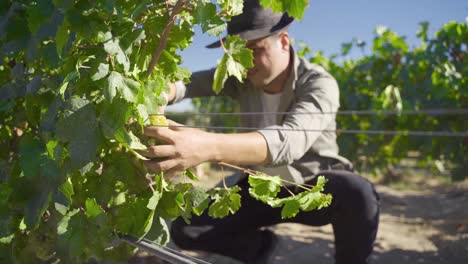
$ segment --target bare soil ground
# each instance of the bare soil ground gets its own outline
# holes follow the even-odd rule
[[[412,264],[416,263],[437,264],[468,264],[468,181],[452,184],[442,184],[423,180],[418,183],[413,182],[413,188],[407,189],[395,189],[382,184],[376,183],[377,190],[381,197],[382,210],[379,230],[371,263],[388,264]],[[274,264],[287,263],[301,264],[310,263],[318,263],[322,264],[333,263],[333,255],[334,249],[332,229],[330,225],[322,227],[312,227],[299,224],[288,223],[269,227],[280,238],[270,262]],[[203,252],[195,252],[183,251],[183,252],[212,263],[235,264],[240,263],[234,260],[217,255]],[[211,184],[215,183],[220,178],[212,177],[206,177],[204,182]],[[154,258],[143,261],[147,263],[157,263]]]

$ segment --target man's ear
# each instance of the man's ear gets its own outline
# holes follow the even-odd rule
[[[290,45],[290,41],[289,34],[288,32],[281,32],[279,38],[280,36],[280,41],[281,47],[282,49],[289,52]]]

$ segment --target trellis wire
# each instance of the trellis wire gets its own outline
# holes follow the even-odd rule
[[[145,238],[139,240],[134,237],[127,235],[119,235],[120,239],[129,244],[153,254],[158,257],[173,264],[211,264],[205,261],[182,253],[173,249],[164,246],[154,242]]]
[[[168,126],[162,125],[154,125],[157,127],[184,128],[212,129],[213,130],[239,130],[243,131],[266,130],[282,131],[301,132],[333,132],[345,134],[358,134],[381,135],[406,136],[418,136],[441,137],[468,137],[468,132],[462,132],[440,131],[401,131],[379,130],[361,130],[341,129],[331,130],[323,129],[325,130],[315,129],[306,129],[284,128],[276,128],[268,127],[264,128],[254,127],[247,127],[235,126],[231,127],[217,126],[207,126],[185,125],[172,125]]]
[[[237,115],[241,116],[262,115],[313,115],[324,114],[347,115],[428,115],[432,116],[445,115],[468,115],[468,109],[425,109],[421,110],[355,110],[347,110],[341,111],[323,112],[319,111],[315,112],[242,112],[230,113],[208,112],[200,112],[196,113],[192,112],[171,113],[163,114],[157,114],[155,115],[178,116],[232,116]]]

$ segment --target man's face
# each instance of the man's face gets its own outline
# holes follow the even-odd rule
[[[263,88],[271,83],[284,69],[285,58],[284,54],[290,51],[285,51],[278,35],[274,35],[262,39],[249,41],[246,47],[253,50],[253,57],[254,67],[248,69],[247,80],[256,88]],[[287,55],[289,59],[289,54],[287,54]]]

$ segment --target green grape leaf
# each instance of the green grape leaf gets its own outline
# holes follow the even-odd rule
[[[246,41],[241,39],[238,35],[232,36],[226,36],[226,41],[224,44],[225,49],[225,53],[223,57],[219,63],[214,75],[213,90],[218,95],[224,87],[224,85],[229,76],[233,76],[237,78],[242,83],[247,74],[247,69],[253,66],[253,59],[252,50],[245,47]]]
[[[21,138],[20,145],[20,152],[19,164],[25,177],[21,179],[23,184],[27,185],[29,189],[23,194],[18,194],[25,203],[23,209],[24,210],[25,224],[30,228],[35,228],[38,224],[40,219],[49,205],[52,195],[52,193],[57,186],[57,182],[59,181],[60,173],[57,163],[49,158],[47,152],[45,145],[42,142],[28,134],[27,134]]]
[[[28,17],[28,24],[30,31],[34,34],[37,32],[41,25],[49,20],[52,15],[54,10],[54,6],[52,2],[50,1],[37,1],[35,5],[28,5],[28,7],[26,13]]]
[[[140,154],[134,150],[133,149],[129,149],[129,150],[132,154],[138,158],[138,159],[147,161],[151,159],[149,159]]]
[[[319,176],[318,175],[316,184],[312,189],[313,192],[323,192],[324,190],[325,184],[326,184],[328,180],[323,176]]]
[[[12,217],[8,215],[0,215],[3,217],[0,217],[0,223],[2,227],[0,231],[0,244],[2,243],[7,244],[11,242],[14,236],[14,231],[11,227]]]
[[[190,169],[185,170],[185,175],[190,179],[197,182],[201,180],[194,174],[193,170],[189,168]]]
[[[390,109],[400,111],[403,109],[403,105],[402,100],[400,93],[400,91],[398,87],[393,85],[388,85],[381,94],[380,97],[382,101],[382,108],[385,109]]]
[[[147,234],[151,227],[153,223],[154,210],[147,209],[148,199],[141,198],[137,198],[127,202],[119,206],[112,208],[113,213],[113,220],[115,227],[115,229],[124,234],[129,234],[137,236],[139,238],[143,237]]]
[[[214,189],[215,193],[210,197],[215,201],[210,205],[208,213],[211,217],[216,218],[221,218],[226,217],[229,213],[233,214],[240,208],[241,204],[241,196],[237,193],[241,189],[237,186],[226,189]]]
[[[103,93],[107,100],[112,101],[117,94],[117,92],[127,101],[133,103],[135,102],[140,91],[140,84],[136,81],[129,78],[126,78],[116,71],[112,71],[109,75],[107,79],[107,86]]]
[[[286,12],[291,16],[300,20],[301,20],[304,13],[308,5],[308,0],[297,0],[293,1],[287,0],[260,0],[261,5],[267,8],[269,7],[275,12]]]
[[[98,67],[97,72],[90,78],[94,81],[99,80],[107,76],[109,72],[109,65],[104,63],[100,63]]]
[[[47,154],[43,145],[42,146],[42,142],[28,134],[22,137],[21,138],[19,148],[19,163],[21,168],[23,172],[25,177],[33,177],[38,176],[40,170],[40,166],[43,164]]]
[[[10,244],[13,240],[15,236],[16,235],[12,234],[11,235],[3,237],[0,237],[0,244]]]
[[[174,187],[173,185],[174,190],[181,193],[186,193],[188,191],[192,188],[192,184],[190,183],[177,183]]]
[[[299,211],[300,207],[299,201],[295,199],[291,199],[284,202],[284,205],[282,209],[281,214],[282,219],[291,218],[295,217]]]
[[[113,139],[117,133],[123,133],[119,130],[125,130],[125,125],[127,121],[130,117],[132,109],[132,105],[124,100],[119,98],[117,98],[110,103],[104,100],[102,108],[100,113],[99,120],[100,127],[105,137]]]
[[[10,196],[13,191],[9,185],[5,182],[4,183],[0,183],[0,214],[4,212],[4,210],[7,206],[8,203],[7,203]]]
[[[107,79],[107,85],[104,90],[104,95],[107,100],[112,101],[113,99],[117,94],[117,87],[122,87],[125,85],[123,81],[123,78],[121,74],[113,71],[113,73],[112,71]]]
[[[59,236],[57,240],[57,252],[61,260],[68,263],[79,262],[80,257],[82,255],[87,244],[86,236],[89,231],[85,215],[77,212],[78,211],[73,211],[68,215],[62,218],[58,226],[58,232]]]
[[[41,85],[41,75],[36,75],[28,84],[26,87],[26,94],[34,94],[40,89]]]
[[[61,235],[67,232],[68,228],[68,224],[71,217],[79,212],[79,209],[75,209],[71,211],[70,211],[59,220],[57,227],[57,234],[60,235]]]
[[[178,67],[176,72],[174,73],[174,77],[177,81],[178,80],[188,83],[192,74],[190,70],[184,67]]]
[[[282,185],[281,178],[278,176],[273,176],[257,174],[258,175],[249,175],[248,181],[250,186],[249,191],[250,195],[255,198],[259,200],[264,200],[270,198],[275,198],[279,192]]]
[[[132,131],[128,132],[127,133],[124,129],[123,132],[122,130],[123,134],[117,134],[116,137],[117,140],[122,143],[127,147],[133,150],[146,150],[147,148],[146,146],[142,144],[139,138],[134,135]]]
[[[165,246],[170,240],[170,235],[168,227],[165,220],[162,217],[156,216],[154,220],[153,219],[153,224],[150,230],[146,236],[145,237],[145,238],[150,240],[157,244]]]
[[[172,29],[169,35],[169,38],[172,43],[182,50],[183,50],[189,46],[192,42],[192,37],[194,33],[192,26],[192,22],[187,21],[192,20],[191,16],[187,17],[181,14],[179,22],[176,26],[175,25]],[[180,59],[180,57],[179,56],[176,60],[177,63]],[[171,71],[168,75],[172,75]]]
[[[65,196],[70,206],[72,203],[72,197],[74,194],[73,185],[70,178],[66,178],[68,179],[59,187],[59,189]]]
[[[56,202],[54,204],[55,209],[61,214],[64,215],[68,212],[69,208],[69,207],[63,204]]]
[[[218,36],[226,29],[227,25],[217,14],[216,5],[212,3],[201,4],[196,10],[195,13],[195,19],[194,23],[200,24],[203,33],[207,33],[211,35]]]
[[[104,212],[98,203],[97,203],[95,198],[87,198],[85,204],[85,210],[86,214],[89,218],[93,218],[103,213],[105,213]]]
[[[153,194],[148,202],[148,205],[146,205],[147,208],[154,211],[157,207],[164,193],[164,188],[167,184],[165,180],[162,171],[154,176],[154,183],[153,187],[154,191]]]
[[[427,41],[428,37],[429,26],[429,22],[425,21],[419,23],[419,28],[417,32],[417,37],[424,41]]]
[[[151,210],[155,210],[162,196],[162,193],[159,191],[155,190],[149,201],[148,200],[147,208]]]
[[[57,53],[59,57],[62,57],[62,54],[64,46],[66,45],[69,37],[68,28],[69,30],[69,24],[67,19],[65,18],[64,18],[62,23],[58,28],[57,30],[55,39],[56,43],[56,47]]]
[[[49,184],[45,183],[39,184],[35,187],[39,189],[29,195],[30,198],[26,205],[24,209],[24,219],[25,223],[28,228],[33,229],[37,227],[41,218],[47,209],[52,198],[52,190],[53,186],[49,186]]]
[[[304,192],[298,197],[298,201],[300,205],[301,210],[306,211],[310,211],[315,209],[319,207],[321,203],[321,198],[323,194],[322,194],[318,192]]]
[[[126,192],[120,192],[115,195],[111,197],[108,203],[108,207],[113,207],[118,206],[124,204],[127,200],[126,196]]]
[[[226,63],[226,66],[228,73],[229,76],[233,76],[236,77],[239,81],[243,81],[244,76],[242,75],[246,75],[243,72],[244,68],[241,64],[236,62],[233,57],[228,57],[228,59]]]
[[[149,114],[158,114],[158,107],[164,103],[160,101],[159,97],[163,91],[165,86],[165,81],[164,79],[160,77],[156,77],[156,79],[154,80],[148,80],[143,86],[143,93],[142,95],[144,104],[146,107],[148,115]]]
[[[68,143],[68,149],[72,165],[75,168],[80,168],[91,162],[96,160],[96,152],[100,143],[100,138],[97,129],[97,120],[94,106],[90,103],[86,103],[86,104],[68,116],[58,121],[57,126],[57,135],[60,140]]]
[[[225,83],[228,77],[227,64],[227,62],[230,57],[226,54],[225,54],[219,63],[216,69],[214,76],[213,86],[213,90],[217,95],[221,92],[224,87],[224,83]]]
[[[59,94],[63,96],[66,90],[67,89],[70,82],[73,82],[80,78],[80,73],[76,70],[74,70],[67,74],[67,75],[61,85],[59,89]]]
[[[241,14],[243,10],[243,0],[217,0],[218,5],[223,9],[225,10],[225,12],[231,16],[235,16]]]
[[[128,72],[130,67],[130,63],[128,58],[124,51],[121,47],[118,39],[109,39],[111,40],[107,40],[104,44],[104,49],[109,55],[117,57],[116,58],[118,63],[124,66],[125,73],[126,72]]]
[[[156,210],[157,214],[166,219],[173,220],[177,218],[180,214],[181,207],[182,209],[183,207],[185,202],[183,193],[181,193],[177,191],[168,191],[163,193],[162,198],[160,199]]]
[[[272,207],[282,207],[282,218],[288,218],[295,217],[300,210],[305,211],[309,211],[326,207],[330,205],[332,201],[332,196],[329,194],[325,194],[321,193],[324,189],[325,184],[327,181],[324,176],[318,176],[317,183],[313,188],[300,193],[293,196],[282,198],[276,198],[276,194],[272,196],[263,195],[263,196],[256,194],[253,190],[249,189],[249,193],[255,198],[263,202],[268,204]],[[268,181],[268,176],[264,176]],[[250,177],[253,176],[249,176],[249,184],[250,182]],[[261,189],[266,189],[265,187]],[[252,189],[252,183],[251,186]]]
[[[210,199],[209,200],[210,195],[205,191],[199,188],[192,188],[187,194],[185,198],[187,203],[191,203],[191,205],[193,213],[199,216],[208,208]]]
[[[58,147],[58,141],[54,140],[50,140],[52,141],[47,142],[46,147],[48,154],[52,159],[59,159],[60,157],[55,158],[57,153],[56,154],[56,150]]]
[[[341,54],[342,56],[346,56],[352,48],[353,44],[353,42],[348,42],[350,43],[343,43],[342,45],[342,49]]]

